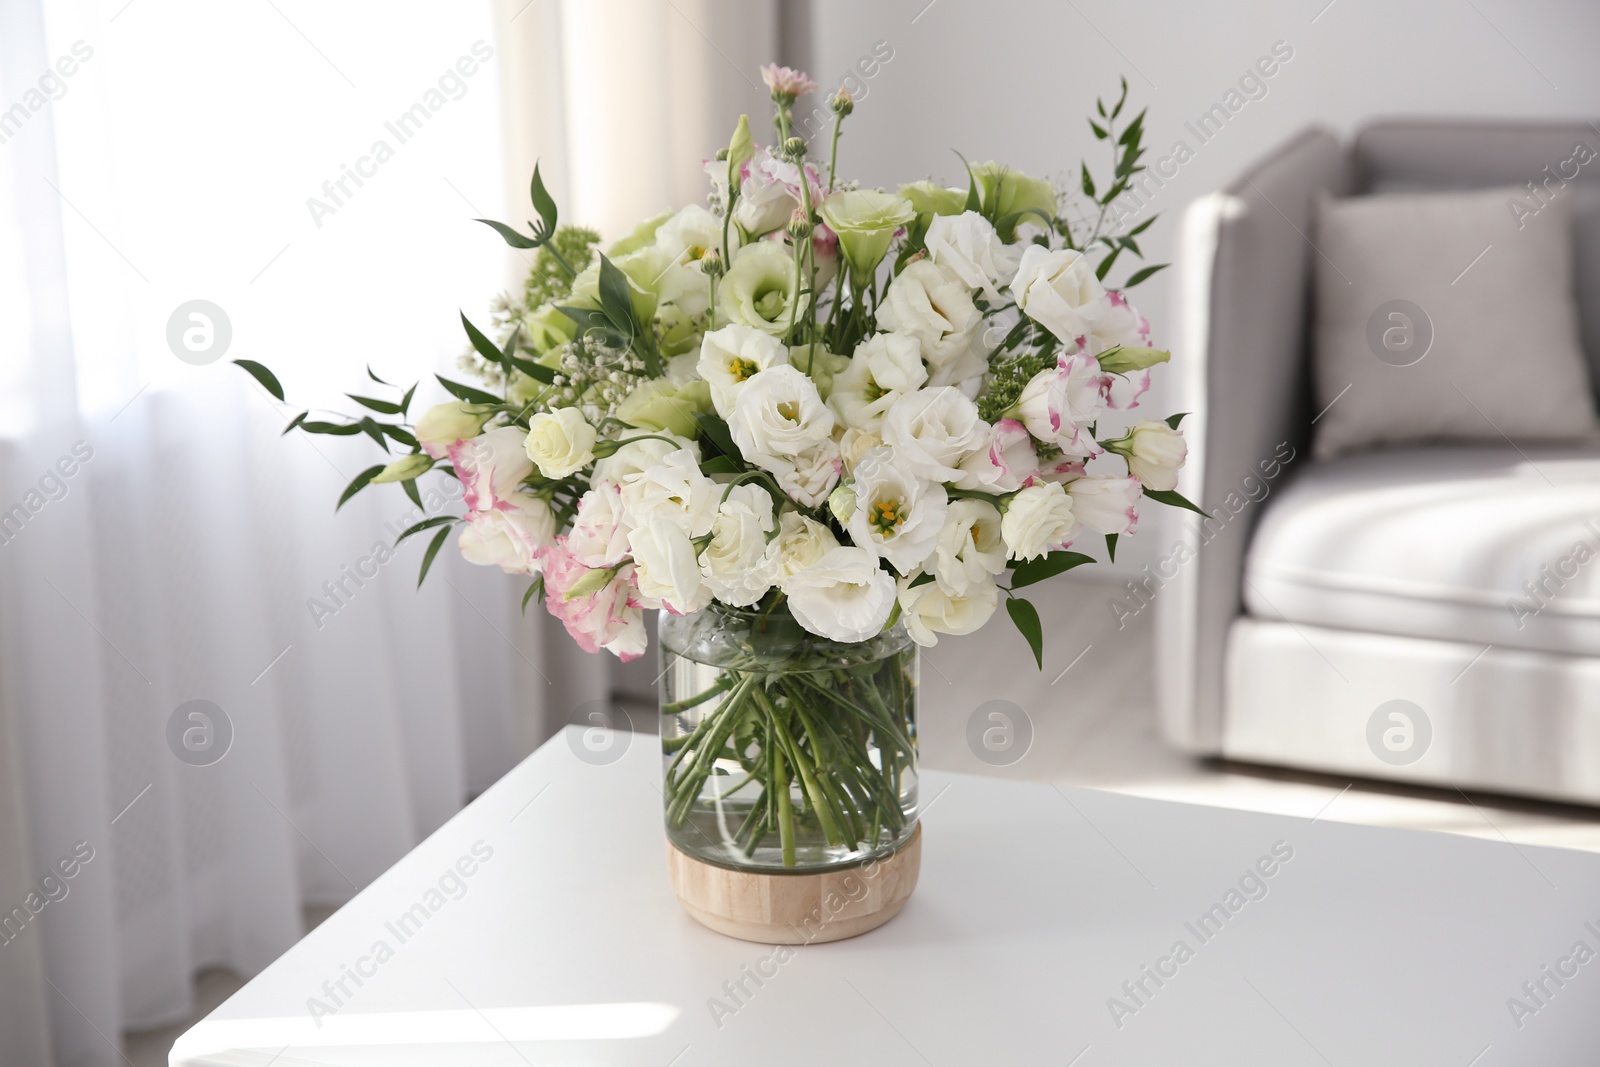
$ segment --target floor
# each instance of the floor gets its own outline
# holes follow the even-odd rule
[[[1148,611],[1119,628],[1110,607],[1119,583],[1102,577],[1070,575],[1049,585],[1051,597],[1035,596],[1046,634],[1044,669],[1037,669],[1021,637],[1000,619],[973,637],[947,640],[923,656],[920,745],[923,764],[937,769],[1102,788],[1141,796],[1354,823],[1452,832],[1498,840],[1600,851],[1600,810],[1490,796],[1457,794],[1187,757],[1165,746],[1158,732],[1152,683],[1156,670]],[[1022,757],[1001,767],[984,761],[982,744],[969,744],[967,724],[976,709],[995,700],[1019,736],[1030,729],[1031,741]],[[132,1067],[162,1067],[171,1044],[192,1022],[127,1037],[124,1051]],[[197,977],[197,1019],[212,1010],[241,984],[231,973],[213,970]],[[634,722],[653,722],[654,708],[646,703]],[[308,913],[308,929],[327,915]]]

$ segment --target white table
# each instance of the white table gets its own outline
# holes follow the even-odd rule
[[[1145,800],[1107,793],[928,772],[922,883],[899,918],[858,940],[802,947],[781,963],[771,948],[724,938],[693,923],[674,902],[664,872],[655,738],[640,734],[615,763],[583,763],[563,735],[553,739],[179,1040],[170,1062],[188,1067],[618,1064],[683,1067],[711,1064],[1050,1065],[1162,1064],[1537,1067],[1600,1063],[1600,955],[1581,964],[1569,958],[1577,942],[1600,954],[1600,858],[1590,854]],[[1219,928],[1201,940],[1194,927],[1276,844],[1281,860]],[[1508,997],[1538,1008],[1514,1021]],[[1543,969],[1576,971],[1559,988]],[[1543,980],[1542,1007],[1522,987]],[[1181,939],[1191,951],[1182,963],[1168,954]],[[1168,972],[1158,986],[1145,967]]]

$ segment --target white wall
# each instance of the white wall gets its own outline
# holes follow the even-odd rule
[[[1600,71],[1591,54],[1600,37],[1600,6],[1550,0],[1334,0],[1217,2],[1072,0],[813,0],[812,74],[829,87],[878,41],[889,41],[894,56],[870,81],[841,144],[841,171],[869,183],[893,184],[929,175],[957,185],[964,176],[955,149],[974,161],[994,158],[1035,174],[1075,179],[1080,158],[1107,173],[1107,147],[1093,139],[1084,120],[1097,95],[1115,95],[1120,74],[1129,78],[1132,108],[1150,106],[1147,163],[1169,154],[1180,139],[1195,151],[1147,208],[1163,216],[1140,241],[1153,261],[1170,259],[1183,205],[1235,177],[1248,163],[1311,122],[1347,131],[1377,116],[1456,115],[1587,119],[1600,113]],[[1203,143],[1184,127],[1219,102],[1277,41],[1293,53],[1212,139]],[[1165,274],[1134,290],[1134,300],[1150,315],[1160,344],[1174,326]],[[1148,522],[1122,558],[1135,570],[1167,539]]]

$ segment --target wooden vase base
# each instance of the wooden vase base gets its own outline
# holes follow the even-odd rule
[[[920,873],[920,823],[906,842],[890,855],[850,867],[820,872],[755,872],[722,867],[694,858],[668,842],[667,865],[672,888],[683,907],[698,922],[724,935],[756,943],[796,945],[836,941],[865,933],[893,919],[914,890]]]

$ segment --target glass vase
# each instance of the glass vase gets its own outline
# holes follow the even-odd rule
[[[860,643],[842,643],[811,634],[781,605],[765,613],[714,604],[698,613],[660,616],[663,791],[667,837],[682,852],[715,865],[758,872],[819,871],[855,865],[896,851],[915,831],[917,808],[916,702],[918,649],[900,624]]]

